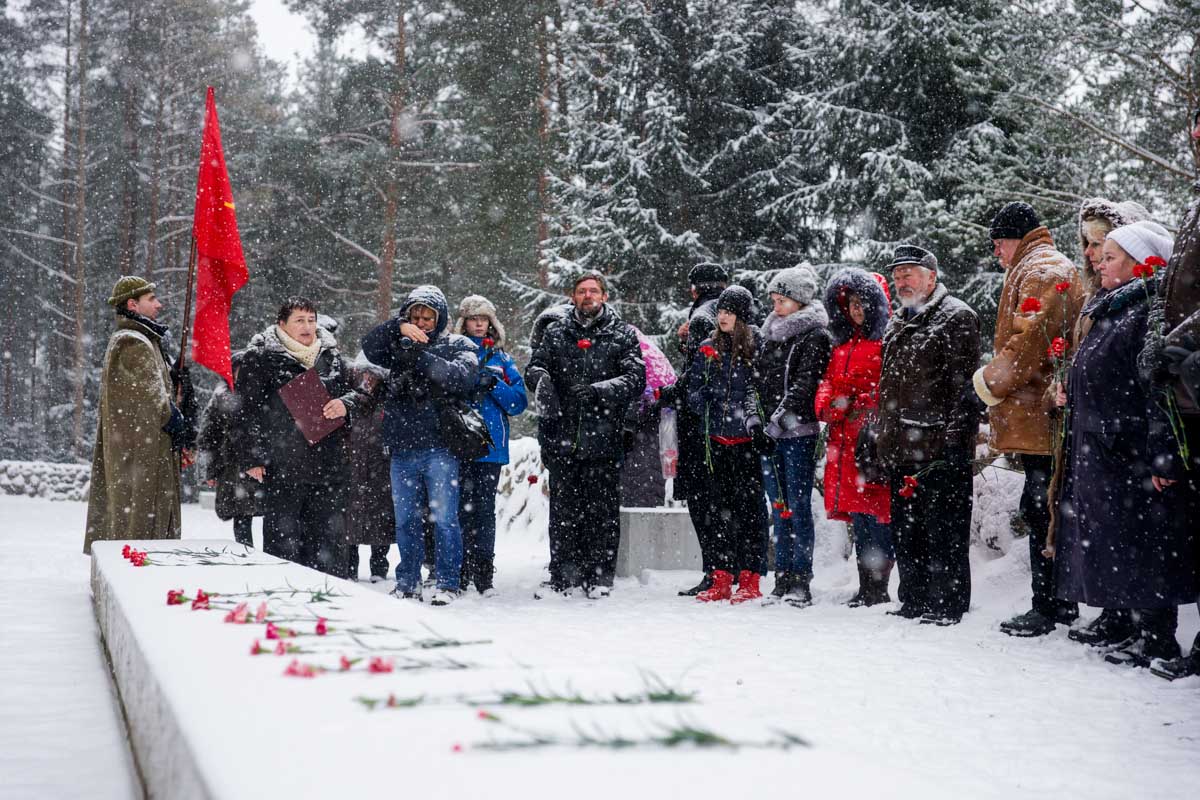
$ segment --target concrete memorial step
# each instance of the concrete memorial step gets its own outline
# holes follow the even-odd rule
[[[620,543],[618,548],[616,572],[618,577],[637,576],[643,569],[664,570],[702,570],[702,560],[698,539],[687,510],[683,508],[649,508],[623,507],[620,511]]]

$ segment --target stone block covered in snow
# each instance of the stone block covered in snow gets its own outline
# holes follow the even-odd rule
[[[700,570],[703,566],[698,539],[687,510],[683,508],[622,508],[620,512],[620,542],[617,555],[616,573],[618,577],[638,576],[643,569],[668,570]]]

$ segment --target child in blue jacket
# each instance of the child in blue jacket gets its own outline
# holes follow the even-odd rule
[[[496,491],[502,466],[509,462],[510,417],[523,413],[528,403],[524,381],[512,358],[503,351],[504,329],[498,320],[494,304],[480,295],[469,295],[460,302],[454,330],[472,339],[478,351],[479,374],[473,403],[481,412],[494,442],[488,453],[476,461],[460,463],[459,519],[462,530],[464,550],[461,586],[465,589],[471,580],[482,596],[494,595],[493,582],[496,529],[495,512]]]

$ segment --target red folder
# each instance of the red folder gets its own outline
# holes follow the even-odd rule
[[[343,426],[345,422],[345,417],[326,419],[323,415],[323,408],[332,399],[322,382],[316,368],[310,368],[280,388],[279,394],[295,421],[298,428],[310,445],[315,445],[333,431]]]

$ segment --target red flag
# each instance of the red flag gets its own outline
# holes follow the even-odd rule
[[[233,388],[229,323],[232,296],[248,281],[248,272],[239,236],[232,193],[223,151],[213,88],[208,86],[193,226],[197,255],[196,311],[192,331],[192,361],[220,374]]]

